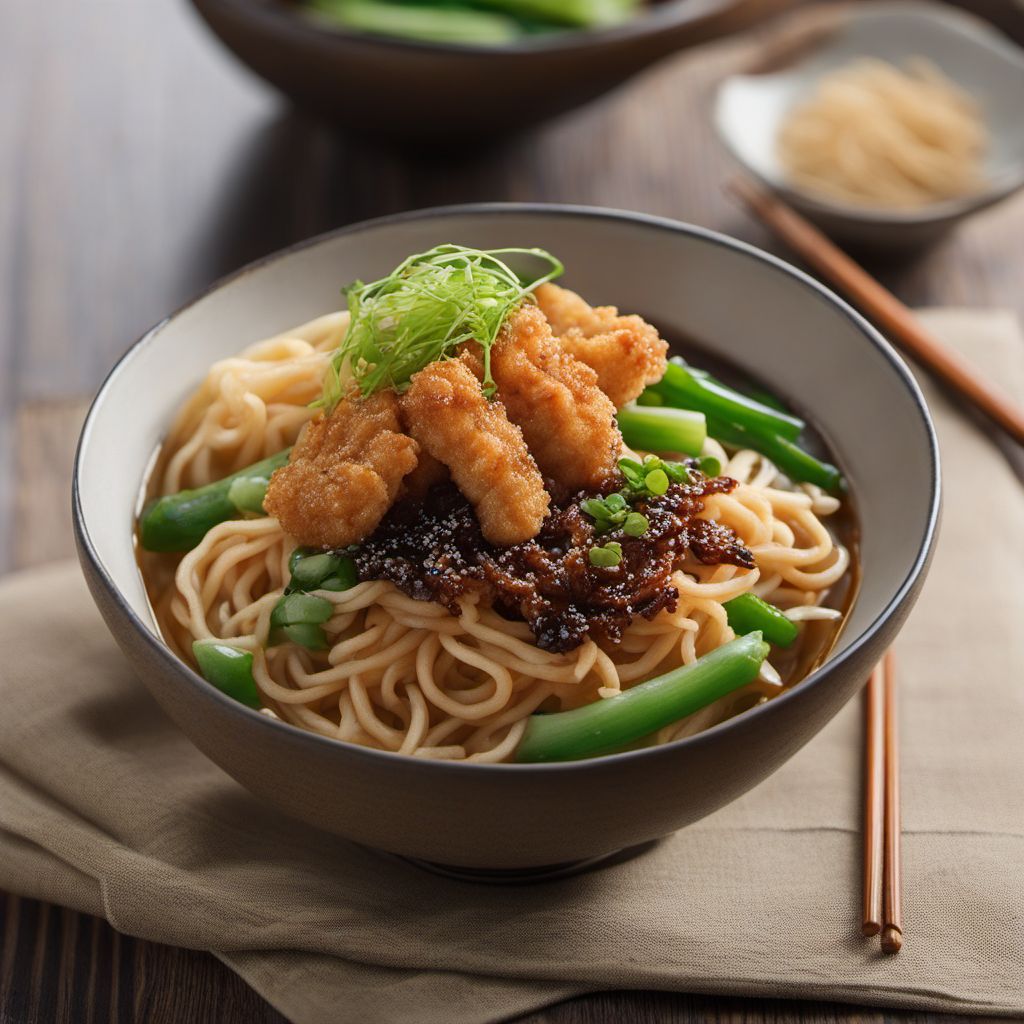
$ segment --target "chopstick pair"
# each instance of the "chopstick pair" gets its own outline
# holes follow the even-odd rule
[[[913,356],[987,416],[1020,445],[1024,445],[1024,409],[975,370],[967,361],[928,332],[908,308],[803,217],[777,197],[744,179],[736,178],[730,184],[730,189],[748,209],[767,225],[817,272],[844,293],[905,351]]]
[[[862,933],[866,936],[881,935],[881,948],[884,953],[898,953],[903,943],[900,791],[899,786],[899,754],[895,688],[896,684],[895,660],[890,650],[873,671],[867,685],[865,706],[866,710],[864,856]]]

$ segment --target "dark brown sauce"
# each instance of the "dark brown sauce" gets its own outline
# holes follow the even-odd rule
[[[579,500],[593,495],[578,495],[550,512],[535,539],[508,547],[494,547],[484,539],[472,507],[452,484],[434,487],[423,502],[406,500],[395,505],[377,530],[352,554],[361,580],[387,579],[412,598],[437,601],[458,616],[458,598],[468,592],[478,593],[503,616],[528,622],[539,648],[554,652],[572,651],[589,637],[616,644],[636,615],[651,619],[664,609],[674,611],[678,595],[669,578],[688,549],[704,564],[726,563],[752,569],[754,558],[727,527],[698,517],[706,495],[731,492],[737,484],[725,477],[709,479],[692,469],[693,483],[672,485],[664,495],[641,499],[632,508],[646,517],[649,526],[641,537],[630,537],[620,528],[598,535],[594,520],[580,509]],[[590,549],[611,542],[621,544],[621,562],[604,568],[590,563]]]

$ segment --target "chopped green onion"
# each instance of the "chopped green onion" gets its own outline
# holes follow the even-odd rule
[[[694,456],[700,455],[707,433],[705,419],[703,413],[664,407],[643,407],[631,404],[621,409],[616,418],[626,444],[633,448],[657,452],[679,452]]]
[[[643,514],[634,512],[628,515],[623,525],[623,529],[626,534],[633,537],[639,537],[645,535],[649,527],[649,523],[647,518]]]
[[[694,410],[743,427],[768,431],[794,441],[805,427],[804,422],[796,417],[757,402],[697,371],[674,363],[668,363],[663,379],[653,386],[668,405],[678,408]]]
[[[592,547],[589,551],[589,560],[593,566],[606,568],[620,565],[622,558],[622,548],[618,542],[609,542],[605,545]]]
[[[798,636],[798,627],[780,609],[751,593],[745,593],[724,603],[729,626],[740,635],[759,630],[767,641],[780,647],[789,647]]]
[[[192,649],[201,674],[209,682],[230,697],[252,708],[261,708],[260,695],[253,676],[253,654],[216,639],[208,638],[194,641]]]
[[[693,713],[754,680],[769,650],[758,632],[734,640],[701,657],[695,662],[634,686],[620,694],[569,711],[532,715],[514,756],[522,763],[577,760],[615,752]]]

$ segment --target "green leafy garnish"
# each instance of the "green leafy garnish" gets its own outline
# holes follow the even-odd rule
[[[462,343],[475,339],[483,349],[485,394],[493,394],[494,384],[490,371],[490,350],[507,316],[537,287],[563,273],[562,263],[545,250],[520,248],[482,250],[444,243],[428,251],[408,257],[386,277],[368,284],[356,282],[345,290],[350,314],[349,328],[328,369],[319,405],[332,409],[344,394],[343,370],[350,374],[364,396],[385,388],[405,389],[412,375],[434,361],[453,354]],[[520,277],[503,259],[510,256],[528,257],[546,264],[547,272]]]
[[[642,462],[629,458],[621,458],[618,464],[626,483],[626,489],[631,500],[665,494],[671,484],[684,484],[692,482],[690,470],[684,463],[665,459],[652,455],[647,455]]]
[[[610,541],[604,545],[591,547],[589,551],[589,562],[596,567],[613,567],[619,565],[622,559],[622,548],[620,542]]]
[[[698,467],[705,476],[712,479],[721,475],[722,471],[722,466],[721,462],[717,457],[708,455],[699,457],[697,461]]]
[[[649,527],[649,523],[646,517],[642,513],[633,512],[627,516],[623,525],[623,529],[626,534],[633,537],[639,537],[645,535]]]

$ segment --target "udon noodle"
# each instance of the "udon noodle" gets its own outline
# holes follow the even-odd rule
[[[823,77],[811,99],[796,106],[785,118],[778,137],[778,154],[789,180],[797,186],[833,199],[864,206],[912,208],[977,192],[984,184],[982,162],[987,143],[986,125],[974,99],[928,61],[919,58],[909,62],[906,71],[880,60],[860,59]]]
[[[274,518],[235,519],[217,524],[194,549],[181,556],[141,554],[158,624],[171,648],[191,662],[192,641],[215,636],[254,654],[253,674],[267,713],[327,737],[419,757],[495,762],[509,759],[533,711],[566,709],[613,696],[633,684],[694,660],[734,637],[722,602],[750,591],[788,611],[793,620],[839,619],[824,600],[849,567],[850,556],[822,521],[838,510],[840,501],[811,485],[794,487],[764,458],[749,449],[728,453],[710,438],[706,450],[721,460],[724,473],[740,482],[731,493],[709,495],[702,514],[729,526],[756,557],[757,569],[702,564],[689,554],[673,576],[680,597],[674,611],[663,610],[652,620],[635,618],[619,644],[601,644],[589,638],[569,653],[553,653],[536,647],[527,624],[505,618],[470,594],[461,598],[459,617],[434,602],[411,599],[386,580],[370,580],[343,592],[323,594],[334,606],[325,628],[330,649],[318,652],[291,644],[267,647],[271,613],[289,580],[289,557],[296,545]],[[179,415],[164,443],[148,489],[162,495],[214,481],[292,444],[310,416],[330,358],[346,328],[348,315],[333,313],[215,364]],[[775,694],[786,680],[766,661],[757,682],[662,730],[655,739],[664,741],[693,732]]]

